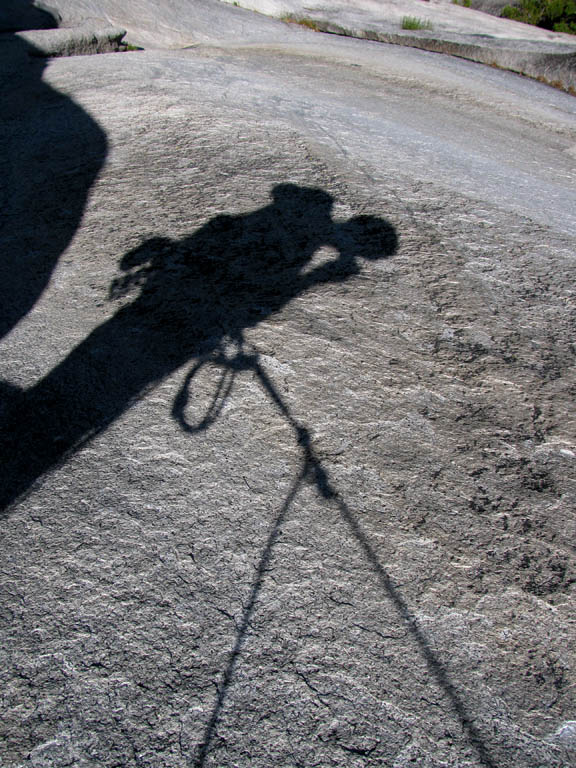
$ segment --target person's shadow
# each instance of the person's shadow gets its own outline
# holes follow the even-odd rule
[[[281,309],[307,289],[328,283],[345,281],[360,272],[362,260],[389,257],[397,247],[396,230],[385,220],[371,216],[358,216],[338,225],[331,217],[333,198],[323,190],[284,184],[273,188],[271,205],[241,216],[218,216],[190,236],[177,242],[155,237],[124,256],[120,265],[123,274],[111,285],[111,298],[125,301],[135,292],[134,300],[123,304],[113,317],[96,329],[35,387],[14,396],[4,415],[4,433],[10,435],[0,446],[6,481],[0,493],[0,508],[5,508],[39,477],[118,418],[135,401],[173,371],[190,361],[197,362],[231,342],[240,349],[245,331]],[[339,255],[315,267],[309,264],[313,256],[324,244],[337,250]],[[174,416],[184,425],[178,402],[174,403]]]
[[[105,133],[95,121],[73,100],[49,86],[42,78],[47,62],[33,47],[14,33],[20,28],[57,26],[58,20],[47,11],[33,6],[30,0],[10,0],[0,8],[0,340],[33,308],[47,286],[60,256],[70,243],[80,224],[89,191],[106,159],[107,145]]]

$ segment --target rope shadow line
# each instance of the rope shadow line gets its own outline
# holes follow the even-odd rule
[[[309,431],[296,420],[272,381],[259,362],[258,354],[246,355],[239,351],[237,362],[220,359],[220,361],[242,370],[253,369],[258,377],[265,391],[295,432],[302,451],[302,468],[275,520],[259,563],[256,577],[251,588],[250,595],[220,687],[217,698],[200,744],[194,768],[204,768],[211,744],[223,710],[256,605],[281,527],[302,483],[307,478],[311,479],[321,497],[335,504],[375,574],[381,586],[405,625],[437,684],[444,691],[469,743],[476,752],[483,768],[497,768],[458,691],[444,665],[431,648],[402,595],[383,566],[356,518],[337,490],[332,485],[327,472],[313,450]]]
[[[213,709],[198,750],[198,756],[194,764],[195,768],[203,768],[219,721],[243,646],[247,637],[255,607],[264,582],[264,577],[272,557],[273,549],[278,539],[282,526],[286,519],[290,508],[307,473],[302,471],[290,490],[275,520],[262,553],[257,569],[257,574],[251,588],[248,602],[244,610],[241,624],[237,631],[235,643],[227,664]]]

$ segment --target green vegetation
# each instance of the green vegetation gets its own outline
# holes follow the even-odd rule
[[[409,16],[404,16],[402,20],[401,27],[402,29],[411,30],[432,30],[433,26],[430,21],[421,19],[417,17]]]
[[[552,31],[576,34],[576,0],[521,0],[520,6],[505,6],[500,13],[502,17],[538,26]]]
[[[452,0],[452,4],[459,5],[463,7],[470,8],[471,6],[471,0]]]

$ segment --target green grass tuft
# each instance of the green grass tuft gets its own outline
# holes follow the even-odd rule
[[[402,20],[401,27],[402,29],[411,30],[432,30],[433,26],[430,21],[411,16],[404,16]]]

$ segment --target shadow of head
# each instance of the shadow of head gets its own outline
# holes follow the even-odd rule
[[[352,218],[338,227],[334,244],[344,258],[348,255],[372,261],[391,256],[396,252],[398,245],[398,239],[395,228],[387,221],[379,217],[367,215],[360,215]]]
[[[273,205],[281,219],[297,231],[300,227],[310,229],[317,237],[339,250],[343,259],[353,256],[373,260],[390,256],[397,250],[398,241],[394,227],[384,219],[376,216],[359,215],[342,224],[336,224],[332,219],[332,212],[334,205],[334,197],[320,188],[303,187],[285,182],[274,187],[271,193]]]

